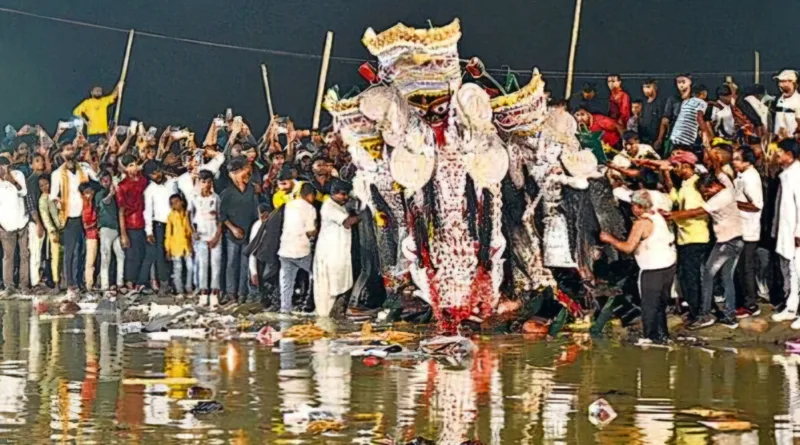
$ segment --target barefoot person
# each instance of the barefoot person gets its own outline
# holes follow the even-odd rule
[[[633,253],[640,270],[638,283],[641,300],[643,331],[644,338],[653,342],[662,343],[668,340],[668,329],[666,321],[666,310],[676,270],[677,257],[674,236],[663,217],[654,210],[649,192],[645,190],[639,190],[632,195],[632,211],[636,219],[627,240],[622,241],[605,232],[600,233],[600,239],[623,253]]]
[[[351,288],[353,284],[351,249],[352,238],[351,227],[358,222],[358,216],[350,216],[344,205],[348,200],[351,187],[349,183],[337,179],[331,182],[331,199],[325,201],[320,210],[321,224],[319,236],[317,243],[313,268],[314,298],[317,314],[322,317],[343,315],[342,310],[333,313],[335,303],[340,304],[337,299],[344,299],[345,295]]]

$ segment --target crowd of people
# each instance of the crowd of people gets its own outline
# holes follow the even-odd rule
[[[336,132],[298,130],[290,119],[275,116],[258,140],[243,119],[229,111],[214,118],[201,144],[189,129],[167,127],[162,132],[135,121],[126,126],[108,122],[108,108],[117,98],[119,86],[108,96],[98,87],[74,109],[75,120],[60,122],[53,136],[40,126],[7,127],[0,157],[0,237],[2,241],[4,294],[66,291],[71,300],[85,294],[172,293],[206,306],[260,304],[285,312],[292,312],[298,280],[314,290],[302,308],[325,316],[340,310],[353,281],[351,230],[360,220],[348,203],[355,166]],[[610,158],[603,168],[620,206],[629,210],[631,229],[626,240],[601,232],[599,240],[622,252],[633,254],[640,270],[639,283],[645,338],[660,342],[668,337],[666,313],[671,308],[686,315],[690,330],[718,323],[736,329],[738,319],[760,315],[759,298],[775,305],[774,322],[791,321],[793,329],[800,329],[800,167],[798,139],[800,108],[797,73],[787,69],[776,77],[780,93],[772,98],[761,84],[740,88],[730,80],[716,88],[713,101],[706,86],[694,85],[690,73],[676,76],[677,95],[667,97],[654,79],[641,83],[641,99],[632,100],[619,75],[608,75],[608,103],[598,99],[596,86],[588,84],[570,101],[551,100],[552,106],[569,106],[579,128],[598,133]],[[277,209],[282,209],[277,255],[280,265],[274,301],[265,301],[264,264],[253,254],[253,241],[271,234],[266,222]]]
[[[196,302],[205,306],[263,304],[262,263],[247,249],[272,211],[285,206],[280,235],[280,305],[271,309],[291,312],[296,277],[301,270],[317,279],[300,281],[313,286],[315,301],[304,304],[328,314],[336,298],[346,293],[352,284],[349,229],[359,221],[346,207],[354,172],[349,155],[332,133],[296,129],[291,119],[275,117],[259,140],[240,116],[234,116],[231,110],[214,118],[202,143],[198,144],[192,131],[169,127],[160,132],[134,120],[127,127],[108,121],[108,109],[117,99],[120,86],[107,96],[99,86],[75,108],[73,119],[61,122],[52,136],[41,126],[6,127],[0,157],[0,233],[3,255],[3,295],[65,293],[69,299],[137,293],[197,297]]]
[[[679,96],[664,97],[654,79],[641,83],[641,99],[632,100],[619,75],[608,75],[609,103],[600,103],[595,86],[588,83],[572,100],[576,121],[592,132],[600,132],[607,153],[611,154],[606,171],[620,206],[629,206],[632,224],[627,240],[601,233],[600,240],[623,252],[633,254],[640,270],[639,282],[645,338],[659,342],[667,338],[666,314],[670,307],[686,316],[688,329],[699,329],[718,323],[735,330],[739,319],[758,316],[761,312],[758,302],[761,298],[774,306],[773,322],[792,321],[791,328],[800,329],[798,313],[800,226],[800,190],[798,132],[800,117],[800,95],[797,91],[797,72],[787,69],[776,76],[780,94],[771,98],[761,84],[739,89],[730,79],[715,89],[716,99],[711,99],[706,86],[693,84],[691,74],[680,74],[674,79]]]

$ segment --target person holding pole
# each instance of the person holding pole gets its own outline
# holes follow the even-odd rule
[[[103,96],[103,88],[100,86],[95,86],[91,89],[89,98],[83,100],[73,111],[73,115],[83,118],[88,121],[87,132],[87,140],[90,142],[96,142],[101,136],[105,136],[108,132],[109,127],[108,120],[108,107],[116,101],[122,87],[122,82],[119,82],[113,91],[108,95]]]

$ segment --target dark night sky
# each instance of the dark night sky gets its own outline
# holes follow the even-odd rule
[[[506,65],[525,71],[536,65],[543,71],[565,71],[574,4],[571,0],[507,0],[503,2],[398,0],[298,0],[278,2],[267,0],[139,0],[112,2],[105,0],[0,0],[0,7],[124,28],[237,45],[320,55],[326,30],[335,31],[333,56],[371,59],[359,40],[368,26],[380,31],[399,21],[424,27],[429,19],[440,26],[458,16],[462,22],[461,57],[480,56],[490,69]],[[576,62],[577,72],[753,72],[753,50],[761,50],[762,82],[774,87],[767,74],[797,63],[800,49],[790,33],[779,39],[772,30],[781,22],[800,13],[800,2],[783,2],[781,7],[757,12],[753,1],[584,0],[582,29]],[[124,99],[123,123],[134,117],[159,126],[169,124],[190,125],[203,134],[210,117],[231,106],[259,132],[268,118],[258,64],[268,64],[275,112],[291,115],[304,126],[311,123],[320,59],[290,57],[210,47],[140,36],[135,40]],[[0,12],[0,99],[0,124],[42,123],[52,132],[58,119],[67,116],[94,83],[110,89],[118,78],[127,34],[48,21]],[[332,60],[327,86],[359,83],[357,64]],[[563,95],[563,78],[554,75],[547,78],[556,95]],[[702,79],[711,89],[722,80],[722,75]],[[626,88],[638,97],[639,83],[631,78]],[[737,76],[740,86],[752,82],[752,74]],[[603,89],[605,79],[595,79]]]

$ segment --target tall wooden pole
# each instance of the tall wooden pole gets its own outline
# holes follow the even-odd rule
[[[313,118],[312,130],[318,130],[319,128],[320,113],[325,86],[333,39],[333,32],[329,31],[327,33],[319,79],[318,90]]]
[[[755,51],[754,53],[755,59],[755,68],[754,79],[754,83],[759,84],[760,82],[760,55],[759,51]]]
[[[262,78],[264,86],[267,103],[268,107],[269,116],[270,124],[274,118],[274,113],[269,84],[268,77],[267,68],[265,64],[261,65]]]
[[[569,99],[571,95],[572,89],[574,69],[574,62],[578,40],[581,16],[582,0],[576,0],[571,40],[568,63],[565,98]]]
[[[123,62],[122,70],[120,78],[120,90],[117,99],[115,112],[114,117],[114,122],[117,123],[119,122],[119,117],[120,113],[125,80],[127,75],[128,65],[134,37],[135,31],[132,29],[130,29],[127,45]]]

